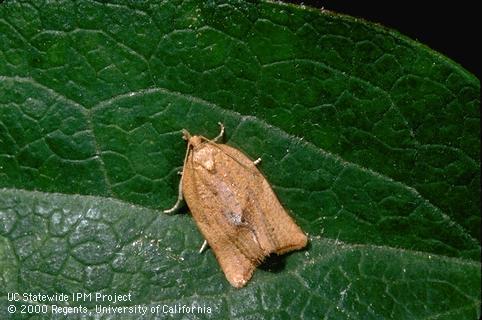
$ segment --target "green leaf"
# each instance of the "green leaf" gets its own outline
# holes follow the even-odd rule
[[[212,307],[211,315],[171,314],[175,317],[248,318],[321,318],[472,319],[480,317],[480,141],[479,80],[452,61],[396,33],[363,21],[316,10],[265,2],[221,1],[176,1],[46,2],[7,1],[0,4],[0,188],[0,313],[0,318],[27,318],[29,314],[8,314],[7,293],[132,293],[132,301],[116,304],[123,306],[202,305]],[[258,271],[247,287],[239,290],[229,287],[211,252],[196,254],[202,239],[188,213],[169,217],[160,212],[175,202],[185,146],[180,129],[210,137],[217,135],[219,120],[227,126],[226,142],[254,158],[263,157],[260,167],[282,202],[310,238],[310,246],[305,251],[292,253]],[[95,312],[94,301],[69,303]],[[47,305],[25,301],[12,304]],[[59,314],[57,318],[80,318]],[[163,316],[149,313],[147,319]]]
[[[478,262],[369,244],[349,244],[312,235],[308,251],[291,254],[280,261],[275,272],[260,269],[245,289],[233,289],[224,278],[212,253],[200,255],[197,251],[202,239],[189,215],[165,216],[155,210],[142,208],[106,198],[51,194],[4,189],[0,191],[0,217],[2,221],[1,264],[2,276],[1,318],[8,318],[6,292],[38,292],[51,295],[61,292],[70,296],[77,293],[131,294],[132,301],[116,304],[84,300],[70,305],[82,305],[92,312],[96,305],[109,306],[129,306],[142,305],[152,309],[157,306],[183,304],[211,308],[211,313],[203,314],[208,318],[316,318],[323,316],[330,318],[457,318],[476,319],[480,298],[480,266]],[[157,316],[149,311],[146,318],[152,319]],[[25,301],[14,304],[19,311]],[[70,304],[60,302],[53,305],[66,307]],[[132,320],[139,317],[131,314]]]

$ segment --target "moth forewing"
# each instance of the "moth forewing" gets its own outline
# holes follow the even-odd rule
[[[307,237],[287,213],[281,205],[266,179],[256,167],[255,163],[240,151],[224,144],[220,144],[201,136],[192,136],[186,131],[184,135],[189,144],[184,163],[181,186],[183,195],[198,227],[212,249],[228,281],[235,287],[243,287],[251,277],[256,267],[269,255],[273,253],[280,254],[302,248],[307,245]]]

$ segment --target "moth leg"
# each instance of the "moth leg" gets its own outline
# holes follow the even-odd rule
[[[225,129],[223,124],[220,122],[217,123],[220,125],[220,133],[211,141],[216,142],[217,142],[221,140],[223,138],[224,134],[224,129]]]
[[[178,190],[178,198],[176,202],[172,208],[163,210],[163,213],[165,213],[169,214],[174,212],[178,210],[181,205],[183,199],[182,188],[182,171],[181,173],[181,177]]]
[[[199,251],[200,255],[208,246],[208,244],[206,240],[205,239]]]
[[[253,163],[255,166],[259,164],[262,160],[261,158],[257,158],[257,159],[253,161]]]

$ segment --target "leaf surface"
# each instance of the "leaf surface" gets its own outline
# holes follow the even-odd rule
[[[271,3],[182,1],[133,2],[120,0],[108,2],[42,3],[31,1],[8,1],[0,4],[0,188],[0,242],[2,294],[2,318],[17,317],[6,312],[6,292],[132,292],[134,299],[129,305],[200,304],[213,308],[212,318],[293,318],[300,314],[307,319],[324,315],[327,319],[364,318],[478,318],[480,303],[480,140],[479,81],[455,63],[397,33],[366,22],[321,11]],[[258,272],[246,289],[236,290],[229,288],[211,252],[199,256],[195,251],[202,240],[189,215],[165,216],[160,211],[174,204],[185,147],[180,129],[214,138],[219,120],[227,126],[226,142],[254,158],[262,157],[261,169],[287,209],[311,238],[308,250],[291,254]]]

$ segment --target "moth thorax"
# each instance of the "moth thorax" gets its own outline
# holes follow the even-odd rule
[[[215,167],[214,151],[212,148],[206,147],[198,147],[194,146],[193,157],[194,162],[195,162],[203,167],[207,170],[209,171],[213,171]]]

